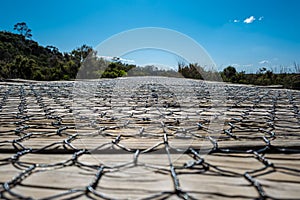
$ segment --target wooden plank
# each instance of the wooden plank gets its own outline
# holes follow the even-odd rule
[[[115,88],[109,83],[119,80],[104,80],[96,87],[91,87],[85,95],[80,94],[85,88],[74,89],[71,82],[41,83],[0,83],[0,197],[11,199],[18,198],[7,191],[7,184],[10,191],[22,196],[36,199],[54,197],[58,199],[71,198],[85,199],[89,196],[98,200],[102,194],[105,198],[128,199],[180,199],[180,195],[188,195],[196,199],[249,199],[262,198],[263,192],[268,198],[287,199],[297,199],[299,195],[300,143],[300,125],[299,118],[300,92],[296,91],[231,85],[224,85],[226,93],[210,96],[214,91],[205,92],[209,88],[203,82],[191,81],[191,85],[187,85],[175,78],[177,94],[172,94],[172,87],[165,87],[158,84],[142,84],[130,91],[125,87]],[[137,84],[134,79],[128,79],[130,84]],[[153,82],[157,78],[144,78]],[[92,187],[96,193],[87,190]]]

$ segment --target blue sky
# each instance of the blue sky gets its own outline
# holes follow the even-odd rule
[[[65,52],[85,44],[95,47],[101,42],[115,34],[131,29],[145,27],[159,27],[171,29],[183,33],[197,41],[209,54],[220,69],[230,65],[235,66],[239,71],[254,72],[259,68],[264,66],[278,71],[281,66],[292,67],[294,62],[300,63],[300,1],[296,0],[210,0],[203,1],[199,0],[119,0],[89,0],[85,1],[73,0],[54,0],[50,1],[32,0],[25,1],[21,0],[1,1],[0,14],[0,29],[12,31],[14,23],[25,21],[32,30],[33,39],[44,45],[53,45]]]

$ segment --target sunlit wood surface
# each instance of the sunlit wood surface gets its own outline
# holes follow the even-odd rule
[[[0,197],[10,199],[32,198],[37,199],[177,199],[299,199],[300,177],[300,91],[228,84],[172,78],[144,77],[118,79],[69,82],[0,82]]]

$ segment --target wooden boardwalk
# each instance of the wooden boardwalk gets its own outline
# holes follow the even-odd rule
[[[198,81],[184,79],[149,77],[137,78],[68,82],[4,82],[0,83],[0,199],[7,199],[153,199],[299,199],[300,195],[300,95],[299,91]]]

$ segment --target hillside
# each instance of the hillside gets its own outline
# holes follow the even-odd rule
[[[86,48],[79,48],[74,50],[70,53],[61,53],[56,47],[50,46],[43,47],[36,42],[32,40],[25,38],[25,36],[8,32],[0,31],[0,79],[11,79],[16,78],[40,80],[65,80],[74,79],[80,66],[80,58],[81,60],[79,49],[83,50],[88,51],[90,47],[82,46]]]
[[[98,58],[96,54],[91,47],[84,45],[71,51],[72,52],[61,53],[55,46],[48,46],[44,47],[38,44],[38,42],[28,39],[22,34],[16,34],[9,32],[0,31],[0,79],[16,79],[16,78],[42,81],[61,80],[72,80],[76,78],[114,78],[122,76],[143,76],[147,75],[168,76],[177,76],[177,72],[168,70],[160,70],[153,66],[139,67],[135,65],[130,65],[119,62],[109,61]]]
[[[48,46],[44,47],[38,44],[39,43],[30,39],[22,34],[16,34],[4,31],[0,31],[0,80],[21,78],[20,79],[38,80],[40,81],[63,80],[73,80],[77,78],[114,78],[122,76],[150,76],[148,75],[175,77],[181,77],[197,79],[214,80],[221,75],[223,81],[235,83],[261,85],[281,85],[285,88],[300,89],[300,66],[295,63],[295,72],[291,73],[284,72],[279,74],[274,73],[262,67],[256,74],[245,74],[245,72],[237,72],[234,67],[229,66],[221,72],[213,72],[205,69],[196,63],[178,63],[178,71],[158,69],[156,66],[140,66],[124,64],[118,61],[107,61],[98,57],[91,47],[84,45],[69,52],[62,53],[55,46]]]

